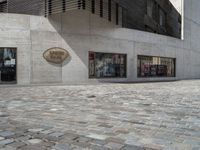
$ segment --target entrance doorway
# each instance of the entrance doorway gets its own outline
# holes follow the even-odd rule
[[[0,48],[0,84],[15,84],[17,82],[16,79],[16,56],[17,52],[16,48]]]

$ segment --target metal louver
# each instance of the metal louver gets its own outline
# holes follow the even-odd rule
[[[112,0],[45,0],[45,16],[48,16],[53,14],[62,13],[70,10],[79,9],[90,11],[90,12],[108,20],[116,24],[116,25],[120,25],[123,26],[123,14],[126,10],[122,7],[116,2]]]
[[[0,0],[0,12],[13,13],[23,14],[38,15],[43,15],[47,17],[54,14],[67,12],[68,11],[78,9],[85,10],[90,12],[93,14],[98,15],[98,16],[106,19],[111,22],[116,23],[114,24],[123,26],[123,14],[124,14],[126,10],[113,0]]]

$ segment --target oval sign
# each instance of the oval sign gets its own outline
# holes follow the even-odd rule
[[[59,64],[63,63],[65,59],[67,59],[69,56],[68,50],[67,52],[66,50],[61,48],[55,47],[56,48],[51,48],[45,51],[43,54],[44,59],[45,59],[49,62]]]

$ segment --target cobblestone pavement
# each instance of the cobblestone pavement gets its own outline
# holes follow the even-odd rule
[[[13,150],[17,149],[24,150],[114,150],[200,150],[200,80],[193,80],[191,81],[185,81],[157,83],[127,84],[110,84],[90,85],[68,86],[38,86],[24,87],[20,86],[16,87],[8,86],[4,86],[0,87],[0,150]]]

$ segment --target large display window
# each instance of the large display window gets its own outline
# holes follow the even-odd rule
[[[115,78],[113,77],[125,78],[126,76],[126,61],[127,57],[126,54],[105,53],[93,52],[89,52],[89,77],[92,78]]]
[[[16,48],[0,48],[0,83],[16,83]]]
[[[150,56],[138,56],[138,77],[175,77],[175,73],[176,59],[174,58],[156,57]]]

